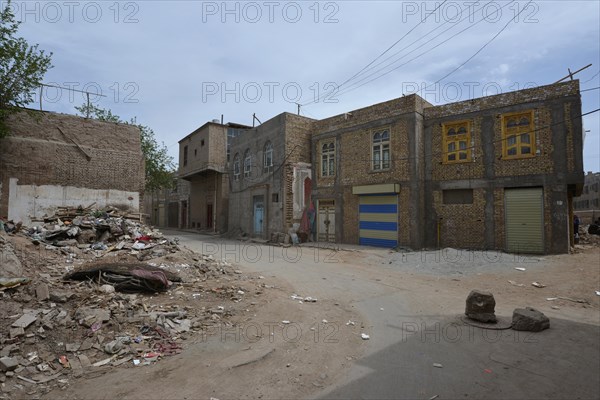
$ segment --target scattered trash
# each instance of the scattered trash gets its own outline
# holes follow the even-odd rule
[[[548,301],[553,301],[559,299],[556,297],[550,297],[545,299]]]
[[[492,372],[492,370],[490,369],[484,369],[483,371],[486,373],[491,374]]]
[[[350,320],[346,323],[346,326],[355,326],[355,322]]]
[[[435,395],[433,396],[428,399],[429,400],[434,400],[439,397],[439,395]]]
[[[286,320],[284,320],[283,319],[282,324],[290,324],[290,321]]]
[[[439,368],[443,368],[443,365],[439,363],[433,363],[433,367]]]
[[[361,333],[361,338],[364,340],[369,340],[370,338],[370,336],[364,333]]]
[[[600,296],[600,290],[596,290],[598,291],[595,291],[595,294],[598,296]]]
[[[92,372],[101,374],[115,368],[149,365],[183,351],[184,340],[195,340],[200,333],[230,323],[232,317],[259,304],[254,297],[273,287],[257,276],[243,274],[227,261],[179,247],[178,241],[164,238],[160,232],[139,222],[126,217],[126,213],[113,209],[94,211],[87,209],[64,208],[54,215],[35,222],[35,227],[14,229],[10,235],[0,234],[0,260],[15,260],[14,264],[0,263],[0,299],[5,313],[0,320],[1,343],[0,350],[0,398],[37,398],[41,393],[34,388],[48,392],[55,387],[64,389],[72,380]],[[25,248],[38,244],[35,254],[29,251],[14,252],[14,248]],[[246,296],[250,299],[240,307],[230,307],[229,302],[242,302]],[[188,304],[194,298],[193,306]]]
[[[515,281],[509,280],[507,281],[512,285],[522,287],[526,286],[523,284],[516,283]]]
[[[526,268],[520,267],[516,267],[513,269],[520,271],[526,271]]]
[[[589,301],[585,299],[575,299],[567,297],[558,297],[558,299],[566,300],[568,301],[585,304],[589,304]]]
[[[328,322],[325,318],[324,320],[323,318],[322,323],[327,324]]]
[[[19,278],[0,278],[0,291],[2,291],[9,288],[13,288],[30,283],[31,280],[29,278],[21,277]]]
[[[62,355],[63,356],[60,356],[58,360],[61,365],[64,367],[62,368],[70,368],[70,364],[66,356]]]
[[[546,287],[546,285],[536,282],[532,282],[532,284],[531,285],[538,288],[542,288]]]

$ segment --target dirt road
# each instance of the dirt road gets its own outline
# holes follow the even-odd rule
[[[184,353],[153,366],[121,370],[72,385],[60,398],[212,398],[222,399],[255,398],[433,398],[599,398],[600,392],[600,298],[594,292],[600,289],[600,253],[597,247],[583,248],[573,255],[534,257],[517,257],[501,253],[443,252],[400,253],[347,246],[340,250],[310,247],[286,248],[216,239],[183,232],[165,232],[180,238],[181,243],[192,249],[237,263],[244,272],[261,274],[269,285],[255,304],[250,304],[246,313],[233,322],[235,326],[223,326],[194,343],[189,343]],[[535,334],[484,330],[463,325],[458,317],[464,310],[464,300],[471,289],[488,290],[495,294],[497,315],[510,317],[515,307],[534,306],[551,318],[551,329]],[[316,302],[301,301],[299,296],[317,298]],[[544,289],[530,286],[535,281],[545,284]],[[369,335],[369,340],[360,339],[363,333]]]

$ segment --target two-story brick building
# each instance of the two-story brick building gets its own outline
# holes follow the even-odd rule
[[[578,81],[567,82],[438,106],[433,106],[415,94],[314,122],[312,129],[313,196],[318,208],[317,226],[320,240],[391,247],[402,246],[421,248],[454,247],[480,249],[499,249],[512,252],[553,253],[567,252],[572,238],[572,202],[583,186],[581,101]]]
[[[305,191],[310,188],[311,171],[310,160],[310,139],[312,119],[288,113],[282,113],[254,128],[248,130],[231,140],[229,176],[230,191],[229,196],[229,231],[233,234],[247,234],[254,237],[269,239],[272,233],[285,232],[295,223],[300,221],[307,202],[311,198]]]
[[[222,124],[216,121],[206,123],[179,141],[179,160],[178,179],[189,181],[189,193],[190,203],[182,201],[179,208],[180,220],[179,227],[218,232],[226,232],[228,228],[228,213],[229,177],[227,172],[229,151],[231,140],[249,127],[233,123]]]

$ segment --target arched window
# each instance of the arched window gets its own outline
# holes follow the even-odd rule
[[[240,157],[238,153],[236,153],[234,157],[233,168],[234,174],[234,180],[238,180],[240,176]]]
[[[533,115],[533,110],[528,111],[515,114],[506,114],[502,116],[503,122],[502,129],[503,139],[502,143],[503,153],[503,159],[535,157],[536,152],[535,147],[535,131]]]
[[[244,154],[244,175],[245,177],[249,177],[250,176],[251,168],[251,158],[250,151],[251,150],[247,149]]]
[[[334,142],[328,142],[322,144],[321,151],[321,176],[325,177],[326,176],[335,176],[335,146]]]
[[[386,130],[380,131],[373,134],[372,153],[372,166],[373,170],[379,170],[386,169],[390,168],[390,139],[389,132],[386,128]]]
[[[273,146],[271,142],[267,141],[264,147],[263,158],[263,163],[264,171],[267,172],[272,171],[273,163]]]
[[[442,163],[450,163],[467,162],[472,160],[471,137],[470,132],[471,126],[471,122],[467,120],[463,121],[454,121],[450,123],[446,123],[442,125],[443,134]]]

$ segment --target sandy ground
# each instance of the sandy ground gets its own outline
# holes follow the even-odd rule
[[[210,238],[183,232],[168,232],[189,248],[236,262],[243,272],[263,275],[267,286],[260,296],[246,303],[246,311],[235,316],[231,322],[186,343],[184,352],[151,366],[113,370],[98,376],[91,374],[73,382],[66,389],[50,392],[45,398],[76,399],[107,398],[151,399],[326,398],[429,398],[435,395],[445,398],[501,398],[564,397],[597,398],[600,394],[600,343],[600,305],[600,297],[594,293],[600,289],[600,251],[598,246],[579,246],[574,254],[535,257],[517,256],[501,253],[476,253],[455,251],[402,253],[347,245],[340,249],[305,247],[290,249]],[[437,322],[454,323],[463,311],[465,298],[471,289],[489,290],[495,295],[497,315],[511,317],[513,308],[528,306],[536,307],[551,318],[551,329],[540,334],[535,346],[527,345],[528,336],[512,337],[493,342],[477,340],[457,344],[447,339],[441,348],[422,339],[405,346],[407,329]],[[453,361],[461,360],[453,376],[445,363],[442,377],[437,377],[431,363],[442,359],[449,364],[448,353],[458,352]],[[314,303],[292,299],[293,294],[318,298]],[[502,373],[487,373],[491,359]],[[578,377],[560,382],[559,376],[571,375],[578,370]],[[543,283],[544,288],[532,287],[531,282]],[[536,385],[545,385],[547,389],[532,391]],[[473,364],[483,377],[474,376]],[[369,341],[361,339],[362,333],[370,335]],[[549,352],[554,354],[552,360],[543,355]],[[503,348],[502,341],[515,343]],[[562,366],[560,359],[569,360]],[[562,385],[563,391],[552,385]]]

